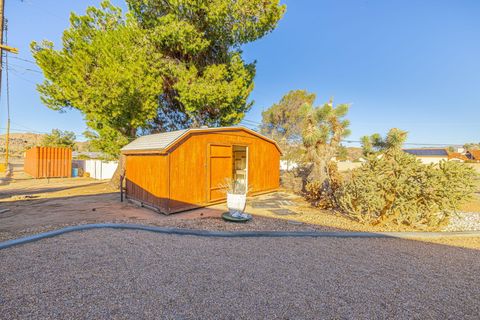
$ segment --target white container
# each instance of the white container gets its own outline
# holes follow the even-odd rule
[[[245,209],[246,205],[246,194],[235,194],[227,193],[227,208],[228,208],[231,215],[233,215],[238,212],[238,213],[242,213]]]

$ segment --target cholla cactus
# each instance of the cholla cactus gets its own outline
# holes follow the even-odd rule
[[[380,134],[376,133],[370,136],[365,136],[361,138],[363,153],[366,157],[374,154],[385,153],[389,153],[393,151],[401,149],[407,138],[408,133],[397,128],[393,128],[388,132],[387,137],[383,138]]]
[[[377,225],[406,225],[421,228],[438,227],[448,222],[449,217],[457,210],[460,204],[471,197],[476,190],[475,181],[476,173],[474,169],[461,163],[443,161],[438,165],[424,165],[413,156],[403,152],[400,148],[388,149],[388,154],[382,157],[372,156],[367,163],[360,168],[353,171],[352,178],[339,189],[336,198],[340,209],[345,213],[361,222]]]

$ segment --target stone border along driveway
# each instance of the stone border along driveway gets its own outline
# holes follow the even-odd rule
[[[308,237],[319,238],[323,237],[334,238],[399,238],[403,239],[420,238],[426,238],[430,239],[435,238],[458,237],[480,237],[480,231],[466,232],[385,232],[381,233],[359,232],[298,232],[254,231],[236,232],[197,230],[188,229],[168,228],[131,224],[112,224],[106,223],[104,224],[91,224],[68,227],[31,236],[6,241],[0,243],[0,250],[40,240],[57,236],[76,231],[81,231],[93,229],[117,229],[136,230],[176,235],[184,235],[204,237],[233,238],[247,238],[274,237],[278,238],[283,237]]]

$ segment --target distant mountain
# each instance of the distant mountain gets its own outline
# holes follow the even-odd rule
[[[11,133],[10,136],[10,157],[23,157],[23,152],[36,145],[40,143],[44,135],[43,134],[27,133]],[[6,135],[0,135],[0,154],[3,156],[5,153],[6,143]]]
[[[25,151],[29,149],[34,146],[39,145],[43,138],[44,134],[27,133],[11,133],[10,136],[10,156],[17,158],[22,158]],[[4,158],[6,145],[5,144],[6,135],[0,135],[0,158]],[[79,151],[89,151],[89,142],[76,142],[76,149]]]

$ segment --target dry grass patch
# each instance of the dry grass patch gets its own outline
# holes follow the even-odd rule
[[[307,224],[331,228],[340,230],[349,231],[376,232],[414,231],[420,231],[412,227],[404,226],[375,226],[366,224],[362,224],[340,213],[333,211],[319,209],[312,206],[301,198],[296,197],[294,206],[282,206],[297,213],[298,214],[281,216],[274,213],[269,210],[261,209],[257,209],[249,207],[247,211],[255,215],[270,218],[301,222]]]
[[[462,206],[461,209],[462,212],[480,212],[480,196],[475,196],[472,200]]]
[[[477,187],[477,191],[475,195],[474,194],[473,199],[466,203],[461,207],[461,211],[466,212],[480,212],[480,178],[476,178]],[[477,171],[480,170],[480,169],[477,169]]]

